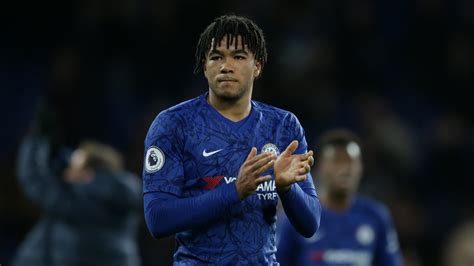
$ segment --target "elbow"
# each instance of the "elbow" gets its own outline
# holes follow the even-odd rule
[[[303,237],[308,238],[312,237],[316,232],[319,226],[313,222],[314,223],[309,222],[305,227],[301,229],[299,233],[303,236]]]
[[[159,229],[161,228],[150,228],[149,226],[149,231],[153,238],[155,239],[159,239],[164,238],[170,235],[172,234],[162,230]]]
[[[301,235],[305,238],[309,238],[314,235],[314,233],[317,231],[311,231],[307,230],[309,231],[300,232]]]
[[[166,217],[162,217],[164,216],[158,211],[152,208],[145,212],[145,221],[148,229],[153,238],[158,239],[160,239],[168,236],[174,233],[171,227],[172,226],[167,225],[165,221],[166,221]]]
[[[147,218],[147,221],[146,221],[148,229],[153,238],[158,239],[164,238],[172,234],[171,230],[167,230],[164,226],[160,226],[159,224],[155,223],[150,223]]]
[[[153,237],[153,238],[158,239],[166,237],[172,234],[174,233],[170,230],[165,227],[167,226],[161,225],[155,220],[151,219],[150,220],[148,216],[146,216],[146,224],[148,228],[148,230]]]
[[[315,203],[314,210],[310,213],[313,215],[310,215],[306,225],[300,230],[300,234],[306,238],[309,238],[313,236],[317,231],[320,225],[321,213],[321,206],[319,200]]]
[[[317,219],[316,215],[311,214],[304,222],[303,220],[303,224],[297,224],[299,223],[294,224],[294,226],[296,230],[301,235],[306,238],[309,238],[313,236],[316,232],[319,227],[319,219]]]

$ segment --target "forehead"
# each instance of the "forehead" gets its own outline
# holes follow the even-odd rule
[[[354,142],[351,142],[346,145],[330,145],[324,148],[323,148],[321,157],[327,159],[337,160],[341,159],[350,160],[356,160],[360,159],[361,155],[359,146]]]
[[[216,38],[212,38],[209,51],[210,52],[217,50],[219,51],[224,50],[244,50],[250,53],[252,52],[248,49],[248,45],[244,43],[244,42],[241,35],[239,35],[225,34],[220,40]]]

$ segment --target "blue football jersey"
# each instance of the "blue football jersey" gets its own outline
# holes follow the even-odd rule
[[[161,112],[155,119],[151,125],[145,141],[145,155],[143,176],[144,180],[143,194],[159,192],[167,193],[181,199],[188,198],[197,198],[213,191],[222,189],[231,199],[215,199],[237,201],[223,211],[222,215],[208,223],[199,226],[187,225],[185,230],[176,232],[176,248],[174,256],[175,264],[191,265],[202,264],[229,265],[246,264],[270,265],[277,264],[276,259],[275,223],[278,198],[272,169],[262,175],[272,174],[273,179],[258,185],[256,192],[242,201],[238,200],[234,182],[238,175],[240,167],[248,155],[252,147],[257,147],[258,153],[265,152],[281,153],[295,139],[300,142],[296,153],[306,153],[307,145],[302,127],[296,117],[291,113],[253,100],[250,114],[241,121],[234,122],[226,118],[207,103],[207,93]],[[316,191],[309,173],[306,181],[295,184],[307,193],[316,196]],[[187,215],[196,209],[183,209],[180,215]],[[204,212],[213,212],[205,207],[198,210]]]
[[[335,212],[323,206],[321,216],[321,223],[317,232],[310,238],[303,238],[299,236],[283,214],[279,220],[277,236],[278,240],[278,250],[277,257],[282,266],[289,265],[349,266],[398,266],[402,264],[396,232],[394,228],[388,211],[382,204],[358,195],[350,208],[342,212]]]

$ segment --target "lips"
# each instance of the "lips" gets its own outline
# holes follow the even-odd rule
[[[226,77],[227,78],[218,78],[217,81],[220,82],[236,82],[239,80],[235,79]]]

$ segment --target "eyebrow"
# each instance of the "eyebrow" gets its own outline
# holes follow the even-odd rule
[[[235,49],[237,50],[232,50],[231,53],[233,55],[241,53],[246,55],[248,56],[249,54],[250,53],[243,49]],[[218,55],[222,55],[224,54],[220,51],[216,49],[214,49],[210,51],[208,55],[210,55],[208,56],[216,54]]]

